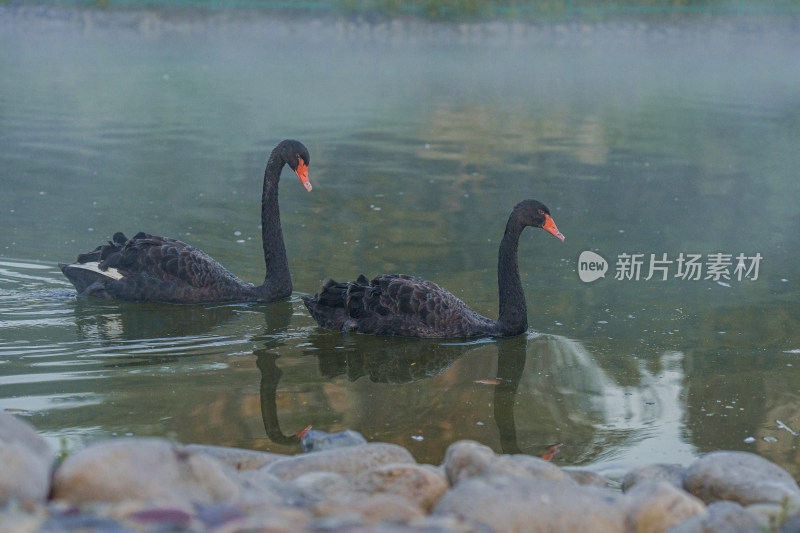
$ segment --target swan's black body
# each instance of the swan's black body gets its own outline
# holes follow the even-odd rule
[[[113,299],[137,301],[153,301],[185,304],[211,302],[268,302],[287,297],[291,294],[292,285],[281,227],[278,203],[278,185],[282,168],[287,163],[297,174],[308,191],[312,190],[307,173],[310,159],[307,148],[299,141],[285,140],[272,151],[265,170],[262,199],[262,237],[266,267],[265,282],[258,286],[242,281],[205,253],[181,241],[152,235],[141,232],[129,239],[119,231],[108,244],[97,247],[94,251],[79,255],[76,263],[59,265],[65,275],[77,289],[79,297],[98,296]]]
[[[411,276],[395,274],[378,276],[369,281],[363,274],[354,282],[340,283],[328,278],[315,296],[301,296],[312,317],[324,328],[370,334],[411,337],[452,338],[464,338],[488,336],[505,337],[521,334],[527,329],[527,307],[518,268],[517,252],[519,237],[525,227],[530,226],[543,228],[560,239],[564,239],[550,216],[548,208],[536,200],[526,200],[516,205],[509,217],[498,255],[499,319],[495,321],[480,315],[451,293],[432,282]]]

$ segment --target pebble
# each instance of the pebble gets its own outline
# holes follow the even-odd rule
[[[54,455],[47,444],[30,425],[13,415],[0,411],[0,506],[12,500],[28,503],[43,502],[49,490],[51,466],[54,460]]]
[[[789,501],[796,507],[800,507],[800,487],[788,472],[768,460],[748,452],[719,451],[709,453],[699,459],[688,468],[684,477],[684,488],[707,503],[723,500],[734,501],[744,506],[755,503],[773,503],[780,504],[785,501]]]
[[[687,466],[650,464],[627,472],[620,491],[597,473],[560,468],[537,457],[499,454],[477,441],[457,441],[448,447],[442,465],[418,464],[404,447],[385,443],[362,443],[359,437],[331,438],[336,448],[289,456],[218,447],[186,445],[155,438],[117,438],[90,445],[55,466],[55,455],[25,420],[0,411],[0,457],[12,459],[0,462],[0,480],[5,491],[0,507],[0,533],[29,533],[52,531],[150,533],[169,531],[190,531],[198,533],[290,532],[294,533],[364,531],[376,533],[559,532],[683,533],[775,531],[785,533],[800,531],[800,488],[786,471],[755,453],[723,451],[708,453]],[[14,471],[19,464],[31,465],[25,476]],[[17,460],[23,451],[32,454],[27,463]],[[340,447],[340,443],[352,439],[353,445]]]

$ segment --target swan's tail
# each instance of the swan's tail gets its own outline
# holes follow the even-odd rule
[[[318,325],[324,328],[337,330],[350,329],[352,318],[358,318],[363,307],[362,298],[364,291],[369,288],[369,281],[362,273],[355,282],[337,282],[331,278],[326,278],[319,291],[313,296],[305,295],[301,297],[307,309]]]
[[[117,232],[107,244],[99,246],[90,252],[78,255],[76,262],[71,264],[59,263],[59,267],[70,282],[75,286],[80,298],[89,295],[110,297],[105,291],[105,283],[111,280],[119,280],[124,276],[116,268],[119,262],[122,251],[128,240],[122,232]]]

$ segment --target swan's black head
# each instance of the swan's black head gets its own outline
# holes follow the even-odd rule
[[[310,156],[307,148],[299,141],[287,139],[281,142],[276,148],[276,150],[284,160],[296,174],[307,191],[312,190],[308,175],[308,168],[310,164]]]
[[[550,210],[543,204],[536,200],[531,199],[520,202],[514,209],[514,213],[519,220],[526,226],[538,227],[543,229],[563,241],[565,237],[558,229],[550,214]]]

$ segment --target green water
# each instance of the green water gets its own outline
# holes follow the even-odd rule
[[[556,464],[607,467],[655,462],[688,463],[700,453],[720,448],[755,451],[800,475],[796,432],[800,430],[800,328],[798,250],[800,139],[800,35],[785,27],[738,32],[733,25],[708,23],[539,30],[505,42],[402,27],[387,37],[325,21],[277,21],[253,17],[164,19],[156,15],[20,14],[8,7],[0,30],[0,407],[23,416],[53,443],[72,450],[112,436],[148,436],[291,453],[299,448],[290,435],[308,425],[324,431],[359,430],[369,439],[404,444],[419,460],[439,464],[448,443],[473,438],[501,452],[540,455],[560,441]],[[529,307],[529,334],[515,339],[466,343],[377,338],[319,330],[296,297],[270,305],[172,306],[80,301],[56,266],[108,240],[115,231],[156,233],[197,245],[248,282],[263,280],[259,194],[267,153],[284,137],[302,140],[311,151],[311,194],[288,172],[281,184],[281,214],[296,294],[314,292],[324,279],[397,272],[433,279],[486,316],[497,317],[496,254],[506,219],[515,202],[532,197],[547,203],[566,242],[529,228],[522,236],[518,258]],[[697,254],[707,270],[714,254],[730,255],[725,277],[677,278],[679,255]],[[609,262],[605,277],[589,283],[580,280],[578,256],[591,249]],[[640,279],[615,279],[623,254],[643,254]],[[757,278],[736,275],[736,256],[761,257]],[[651,254],[668,270],[648,278]]]

